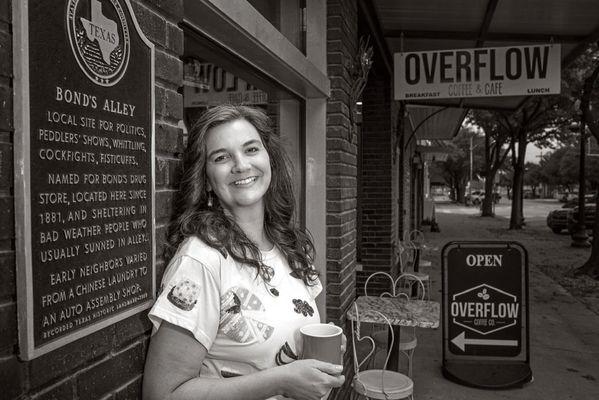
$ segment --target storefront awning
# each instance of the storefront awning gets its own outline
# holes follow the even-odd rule
[[[590,43],[599,40],[599,0],[482,0],[478,1],[464,0],[359,0],[360,10],[373,31],[378,33],[373,41],[383,56],[383,60],[389,73],[393,75],[393,53],[405,52],[460,49],[484,47],[517,46],[545,43],[561,43],[561,55],[562,69],[567,67]],[[406,101],[413,127],[419,127],[413,132],[416,139],[446,139],[457,133],[465,115],[466,109],[516,109],[526,100],[526,96],[507,97],[480,97]],[[416,108],[416,104],[427,108]]]
[[[447,107],[407,106],[408,117],[411,134],[416,140],[450,140],[457,134],[466,115],[467,109]]]

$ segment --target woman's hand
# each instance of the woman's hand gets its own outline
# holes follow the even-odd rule
[[[295,361],[282,367],[284,370],[284,396],[299,400],[320,400],[333,388],[339,387],[344,383],[345,378],[342,374],[344,368],[340,365],[336,365],[312,359]]]

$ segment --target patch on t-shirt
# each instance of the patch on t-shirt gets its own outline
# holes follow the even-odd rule
[[[275,357],[275,363],[279,366],[288,364],[298,359],[298,356],[294,352],[288,342],[285,343],[280,349]]]
[[[294,305],[294,311],[299,314],[301,314],[305,317],[309,316],[312,317],[314,313],[314,310],[307,301],[300,299],[293,299],[292,301]]]
[[[240,343],[248,343],[255,340],[262,342],[268,340],[274,331],[273,327],[267,324],[243,315],[243,311],[266,311],[260,299],[246,288],[238,287],[233,287],[221,296],[221,305],[220,328],[225,335]]]
[[[196,303],[199,296],[200,287],[195,283],[186,278],[174,285],[168,294],[167,298],[172,304],[181,309],[185,311],[189,311],[193,309]]]

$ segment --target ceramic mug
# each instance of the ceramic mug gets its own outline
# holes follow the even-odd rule
[[[339,327],[331,324],[318,323],[302,326],[300,330],[303,342],[302,359],[316,359],[338,365],[342,365],[342,356],[341,347],[343,330]]]

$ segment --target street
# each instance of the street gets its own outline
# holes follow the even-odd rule
[[[549,212],[553,210],[561,208],[564,203],[562,203],[555,199],[524,199],[523,203],[524,209],[523,213],[527,226],[538,228],[545,227],[550,231],[546,224],[546,219]],[[435,199],[436,213],[456,213],[466,215],[479,216],[481,212],[479,206],[466,206],[453,203],[451,208],[442,207],[449,202]],[[495,213],[497,218],[505,218],[509,221],[511,210],[511,201],[503,197],[495,206]]]

